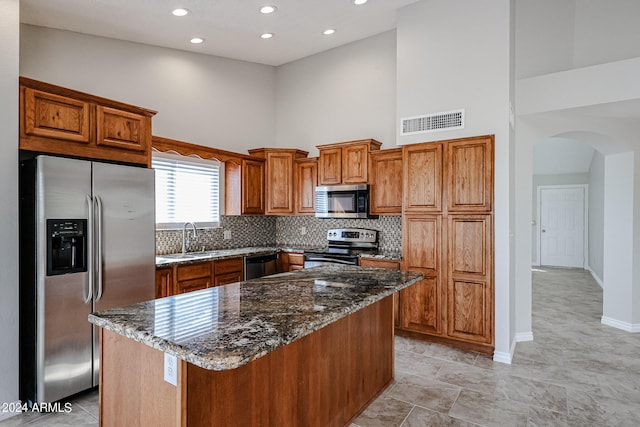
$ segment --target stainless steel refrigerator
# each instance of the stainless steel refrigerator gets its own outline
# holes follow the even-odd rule
[[[100,358],[98,329],[87,321],[88,313],[153,299],[155,292],[155,225],[154,174],[153,169],[41,155],[21,162],[20,183],[20,394],[23,402],[52,402],[98,385]]]

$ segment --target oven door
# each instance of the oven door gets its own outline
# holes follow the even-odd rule
[[[345,265],[357,265],[358,261],[358,257],[355,255],[313,254],[305,254],[304,259],[304,268],[307,268],[324,265],[338,264]]]

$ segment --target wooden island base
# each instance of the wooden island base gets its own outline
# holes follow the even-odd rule
[[[164,353],[102,328],[102,358],[100,396],[100,422],[101,426],[291,426],[343,426],[362,411],[393,379],[393,298],[387,297],[294,342],[236,369],[224,371],[207,370],[178,359],[178,387],[163,381]]]

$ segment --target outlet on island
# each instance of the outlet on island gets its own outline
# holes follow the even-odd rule
[[[231,234],[231,230],[224,230],[223,233],[223,239],[227,240],[232,238]]]

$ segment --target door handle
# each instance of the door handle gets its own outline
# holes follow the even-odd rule
[[[546,232],[546,229],[542,229],[541,232],[544,233]]]
[[[93,254],[94,246],[93,239],[94,229],[94,212],[93,201],[90,195],[86,195],[86,201],[88,205],[88,221],[87,244],[87,249],[88,247],[86,258],[88,270],[88,288],[86,297],[84,299],[85,304],[89,304],[93,296],[94,280],[94,258]]]
[[[96,195],[95,198],[97,209],[97,242],[96,246],[97,270],[97,277],[98,289],[95,300],[96,302],[100,300],[102,296],[103,292],[103,269],[102,265],[103,259],[102,251],[103,245],[103,226],[102,222],[103,218],[103,209],[102,202],[100,197]]]

